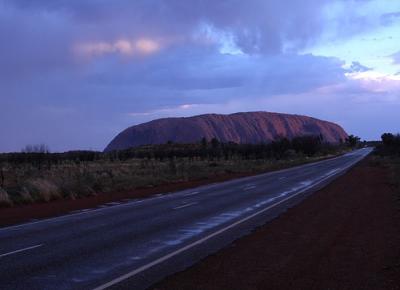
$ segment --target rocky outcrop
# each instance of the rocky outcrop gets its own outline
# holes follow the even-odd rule
[[[197,142],[204,137],[208,139],[216,138],[222,142],[253,143],[269,142],[282,137],[292,138],[296,136],[309,135],[323,135],[325,142],[336,143],[347,138],[347,133],[338,125],[334,123],[305,116],[265,112],[246,112],[227,115],[219,114],[207,114],[190,117],[170,118],[159,119],[127,128],[115,137],[106,148],[105,151],[120,150],[147,144],[161,144],[171,141],[178,143],[190,143]]]

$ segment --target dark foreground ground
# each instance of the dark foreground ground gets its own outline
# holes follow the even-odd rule
[[[278,218],[238,241],[183,272],[177,273],[151,288],[155,290],[180,289],[218,290],[225,289],[235,290],[256,289],[400,289],[400,213],[399,195],[390,184],[388,169],[371,161],[373,157],[369,157],[343,176],[322,190],[314,194],[299,205],[290,209]]]

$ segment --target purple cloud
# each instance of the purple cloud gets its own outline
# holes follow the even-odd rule
[[[205,110],[220,111],[253,109],[252,105],[285,95],[288,105],[277,102],[285,110],[301,96],[321,88],[329,88],[346,84],[348,95],[355,94],[356,89],[348,85],[343,62],[336,58],[301,53],[303,49],[318,42],[332,23],[326,19],[327,7],[332,1],[320,0],[267,1],[263,0],[240,1],[234,0],[193,0],[189,1],[173,0],[118,0],[112,1],[78,0],[0,0],[0,71],[1,99],[0,114],[7,125],[0,127],[0,151],[18,150],[28,143],[46,143],[54,150],[85,148],[101,149],[119,130],[143,119],[143,116],[156,117],[163,114],[199,113]],[[349,11],[333,20],[341,24],[338,33],[346,37],[368,26],[365,17],[357,18]],[[364,72],[368,68],[354,61],[351,69]],[[313,103],[304,103],[304,107],[316,108]],[[270,110],[269,104],[255,109]],[[303,113],[314,113],[304,109]],[[150,116],[145,112],[153,112]]]

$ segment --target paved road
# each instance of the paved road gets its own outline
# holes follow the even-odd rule
[[[91,210],[51,219],[0,229],[0,289],[60,289],[144,289],[169,274],[181,270],[252,230],[256,226],[264,223],[303,199],[313,191],[334,179],[370,153],[371,149],[364,148],[340,157],[289,169],[196,188],[153,198],[129,202],[105,208]]]

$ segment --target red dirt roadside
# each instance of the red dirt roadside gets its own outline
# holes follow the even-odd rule
[[[392,189],[389,182],[389,170],[381,166],[375,165],[368,159],[363,161],[349,172],[271,222],[261,227],[251,234],[186,270],[171,276],[150,289],[157,290],[183,290],[187,289],[216,290],[227,289],[231,290],[280,289],[400,289],[400,227],[399,194]]]

